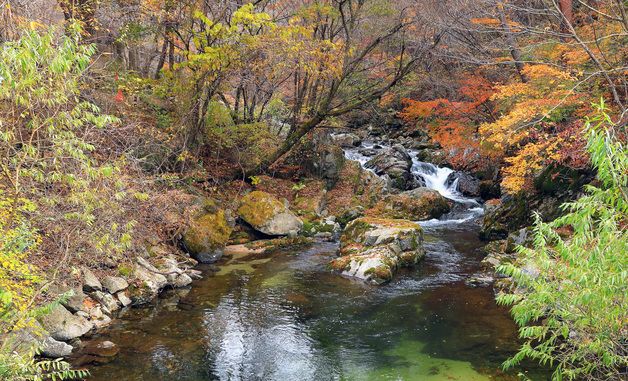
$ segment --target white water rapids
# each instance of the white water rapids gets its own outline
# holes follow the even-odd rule
[[[456,210],[438,219],[419,222],[423,227],[464,223],[478,217],[483,214],[483,209],[481,205],[477,200],[466,197],[458,191],[458,178],[449,184],[447,184],[447,180],[450,174],[454,172],[451,168],[441,167],[430,163],[419,161],[417,158],[418,150],[406,150],[412,159],[411,173],[415,176],[422,178],[426,187],[438,191],[441,195],[450,200],[454,201],[455,205],[463,207],[453,208]],[[384,145],[365,141],[359,147],[351,148],[345,148],[344,152],[347,159],[359,162],[363,168],[373,171],[365,167],[366,163],[376,155],[372,155],[368,156],[363,154],[364,149],[376,151],[377,153],[389,147]]]

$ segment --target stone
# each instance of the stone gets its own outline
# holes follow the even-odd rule
[[[107,315],[103,314],[103,316],[102,317],[98,319],[94,319],[93,322],[96,329],[100,329],[105,327],[111,324],[112,323],[112,319]]]
[[[417,153],[416,158],[420,161],[434,164],[440,166],[445,166],[449,167],[451,165],[447,156],[447,154],[444,150],[440,149],[427,148],[421,150]]]
[[[96,276],[90,269],[84,267],[82,268],[83,276],[83,291],[87,292],[98,291],[102,291],[102,284]]]
[[[358,218],[363,216],[365,211],[363,206],[356,206],[350,208],[346,210],[338,217],[337,221],[341,226],[345,226],[350,222]]]
[[[199,262],[207,264],[217,262],[222,256],[223,250],[229,239],[234,228],[235,222],[226,211],[217,207],[214,202],[210,200],[206,200],[202,212],[195,217],[190,224],[183,237],[183,245],[190,255]]]
[[[482,180],[479,185],[480,199],[487,200],[499,198],[501,195],[501,190],[499,181],[493,180]]]
[[[122,307],[126,307],[132,304],[132,302],[131,300],[125,291],[121,291],[116,294],[116,297],[122,306]]]
[[[492,276],[485,274],[479,274],[481,275],[476,275],[472,276],[465,280],[465,284],[471,287],[488,287],[492,285],[495,280]]]
[[[417,221],[438,218],[451,210],[450,202],[437,191],[429,188],[420,187],[415,189],[397,194],[387,196],[377,204],[370,213],[379,216],[396,219],[403,219]]]
[[[480,180],[464,172],[455,171],[450,174],[446,180],[446,184],[448,187],[457,182],[457,184],[455,189],[459,192],[465,196],[470,197],[480,197],[481,194],[480,189]]]
[[[47,314],[46,314],[39,318],[42,325],[50,334],[50,336],[56,340],[65,341],[71,340],[82,336],[88,332],[93,328],[93,323],[80,316],[74,315],[68,311],[63,305],[58,305]]]
[[[202,272],[198,270],[191,269],[189,270],[188,271],[188,275],[194,280],[199,280],[203,278],[203,274]]]
[[[136,282],[128,288],[130,298],[134,305],[144,304],[149,302],[156,297],[163,288],[167,286],[168,282],[167,278],[164,275],[160,274],[160,271],[143,258],[139,257],[134,268],[134,276],[138,282]]]
[[[50,358],[61,358],[69,356],[73,350],[72,346],[64,342],[56,340],[51,337],[47,337],[42,343],[40,349],[43,356]]]
[[[102,280],[102,284],[105,290],[111,294],[114,294],[125,289],[129,286],[128,282],[124,279],[120,277],[111,276],[107,276]]]
[[[349,133],[341,133],[332,135],[333,141],[337,144],[343,148],[347,148],[358,147],[361,143],[361,138],[355,134]]]
[[[87,312],[91,306],[90,300],[88,302],[88,296],[80,289],[72,289],[72,295],[67,299],[62,301],[62,303],[70,312],[75,313],[79,311],[83,311]]]
[[[398,144],[379,153],[365,164],[365,167],[373,170],[378,176],[382,176],[386,181],[389,187],[403,191],[412,189],[417,186],[416,180],[411,171],[412,163],[412,159],[404,147]]]
[[[110,341],[106,340],[102,341],[97,340],[88,343],[80,352],[101,357],[112,357],[116,356],[119,352],[119,347],[114,343]]]
[[[275,236],[283,236],[287,235],[292,231],[301,231],[304,223],[292,212],[288,208],[285,202],[280,201],[270,194],[260,191],[253,191],[243,197],[238,208],[238,213],[240,218],[257,230],[265,234]]]
[[[169,286],[176,288],[185,287],[192,283],[192,278],[186,274],[185,270],[179,268],[179,263],[175,258],[171,257],[167,257],[159,260],[160,261],[156,264],[156,268],[165,275]]]
[[[349,223],[342,234],[340,241],[339,257],[331,262],[332,269],[339,271],[344,275],[361,279],[376,284],[380,284],[390,281],[399,267],[411,267],[418,263],[426,254],[422,247],[423,235],[421,227],[417,224],[408,220],[373,218],[363,217]]]
[[[106,292],[98,291],[94,291],[96,292],[91,293],[91,297],[97,301],[105,308],[110,312],[116,311],[120,308],[120,304],[119,304],[117,299],[112,295]]]

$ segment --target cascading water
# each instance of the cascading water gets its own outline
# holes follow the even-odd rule
[[[444,167],[440,167],[431,163],[419,161],[417,158],[418,151],[408,150],[408,152],[412,158],[412,162],[411,173],[424,181],[425,187],[436,190],[444,197],[451,200],[455,203],[454,211],[440,219],[435,219],[427,221],[421,221],[420,224],[424,226],[430,226],[465,222],[482,215],[483,209],[481,205],[477,200],[466,197],[458,191],[458,179],[454,179],[452,182],[448,183],[448,178],[454,171],[450,168]],[[347,159],[359,162],[363,168],[372,171],[371,169],[365,168],[365,164],[373,157],[365,154],[364,152],[382,150],[389,147],[382,144],[378,145],[372,142],[363,142],[359,147],[344,149],[345,155]]]

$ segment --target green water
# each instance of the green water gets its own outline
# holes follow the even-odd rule
[[[427,259],[414,270],[401,271],[391,284],[376,287],[330,273],[324,265],[334,256],[336,245],[322,242],[302,251],[277,253],[271,257],[252,261],[242,258],[228,260],[217,275],[195,282],[192,289],[171,291],[148,308],[125,310],[117,321],[97,338],[111,340],[120,346],[121,352],[112,363],[91,367],[92,380],[350,380],[401,380],[450,381],[517,380],[516,375],[499,372],[499,364],[517,348],[516,330],[506,311],[495,306],[491,289],[467,287],[464,283],[466,276],[477,271],[481,248],[474,225],[427,229]],[[535,380],[547,379],[542,370],[528,371],[527,376]]]

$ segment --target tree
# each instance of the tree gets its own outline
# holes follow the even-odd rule
[[[428,29],[422,37],[418,30],[410,34],[410,27],[416,24],[412,16],[416,10],[402,4],[385,3],[382,7],[375,7],[372,1],[322,1],[329,9],[315,29],[314,38],[327,41],[331,44],[342,43],[344,47],[341,58],[342,63],[337,75],[327,78],[319,76],[303,75],[297,71],[294,75],[294,89],[291,100],[293,106],[292,125],[287,137],[279,148],[260,163],[250,174],[265,170],[285,154],[309,132],[326,119],[332,117],[338,117],[380,98],[414,70],[418,62],[440,42],[440,34]],[[383,7],[385,14],[380,16],[378,28],[372,28],[367,22],[375,15],[370,12],[379,12]],[[414,34],[415,41],[410,36]]]
[[[88,36],[93,36],[96,31],[97,26],[96,13],[100,0],[58,0],[59,5],[63,11],[65,19],[68,23],[79,22],[81,26]]]
[[[555,367],[552,380],[598,379],[603,380],[624,380],[628,359],[625,345],[628,314],[627,280],[626,273],[628,266],[628,232],[625,228],[628,217],[628,154],[615,125],[606,113],[602,102],[598,116],[587,122],[588,150],[597,172],[598,186],[588,185],[585,196],[574,202],[562,205],[566,214],[552,222],[544,224],[538,215],[534,228],[534,243],[532,248],[519,247],[520,263],[502,266],[497,270],[513,277],[517,291],[498,294],[497,303],[513,306],[511,312],[520,329],[520,337],[525,341],[518,353],[503,364],[507,368],[517,365],[526,357]]]

